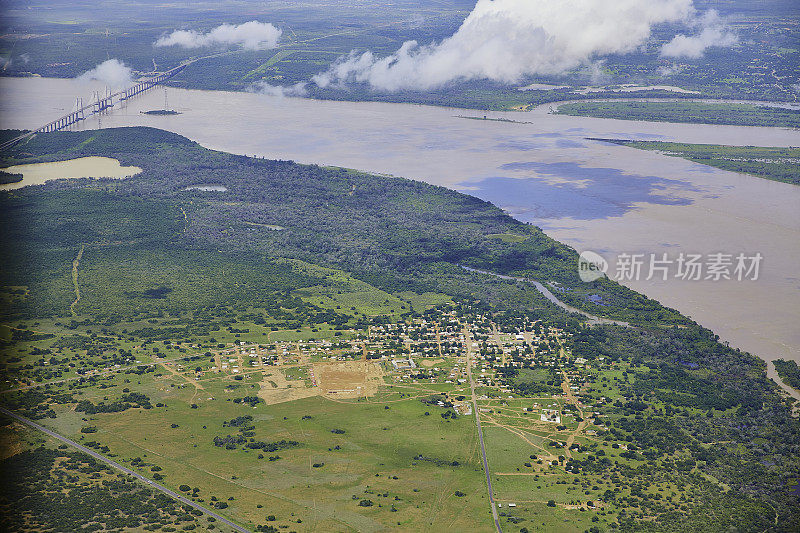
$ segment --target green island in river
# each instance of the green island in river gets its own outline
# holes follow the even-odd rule
[[[594,139],[640,149],[660,152],[666,155],[680,157],[698,163],[729,171],[748,174],[762,178],[800,186],[800,148],[786,147],[730,146],[680,143],[659,141],[638,141],[619,139]]]
[[[651,101],[647,100],[637,101],[623,100],[625,101],[598,101],[570,102],[559,105],[555,113],[567,115],[628,120],[749,126],[800,128],[800,108],[792,108],[771,106],[754,103],[705,102],[687,101]]]

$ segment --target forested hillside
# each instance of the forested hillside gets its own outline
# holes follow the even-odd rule
[[[266,257],[294,258],[341,268],[386,291],[413,290],[468,293],[497,304],[490,291],[454,287],[439,274],[449,272],[455,280],[464,276],[458,264],[506,274],[524,274],[543,281],[556,281],[569,289],[563,297],[568,303],[593,313],[635,322],[686,323],[683,316],[604,278],[586,285],[577,276],[577,254],[571,249],[551,239],[536,227],[515,220],[490,203],[440,187],[409,180],[377,176],[336,168],[327,168],[251,158],[207,150],[177,135],[145,128],[122,129],[40,135],[8,157],[7,162],[51,160],[93,155],[107,155],[146,171],[132,179],[99,183],[74,181],[54,183],[37,190],[19,192],[5,197],[6,239],[32,246],[55,239],[71,244],[140,246],[133,234],[142,233],[148,251],[160,246],[193,250],[224,249],[226,253],[250,252]],[[63,217],[58,202],[86,207]],[[201,191],[187,188],[205,184],[224,186],[225,191]],[[68,200],[44,191],[77,189]],[[54,200],[33,207],[28,195]],[[514,240],[496,238],[504,234],[519,235]],[[64,248],[47,246],[53,254]],[[29,262],[20,267],[27,275]],[[27,223],[36,216],[38,224]]]

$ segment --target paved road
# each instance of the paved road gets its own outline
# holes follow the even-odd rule
[[[548,289],[541,283],[530,278],[514,277],[477,269],[460,265],[464,269],[470,272],[493,276],[502,279],[506,280],[530,283],[546,298],[554,304],[571,313],[577,313],[584,316],[593,324],[607,324],[631,327],[628,322],[609,319],[593,315],[574,307],[568,305],[561,301]]]
[[[472,370],[472,355],[471,338],[468,330],[465,326],[464,332],[467,362],[467,371],[469,378],[471,392],[471,396],[481,449],[483,467],[486,477],[488,493],[492,513],[495,525],[498,533],[503,533],[499,522],[499,518],[493,496],[493,491],[490,472],[486,455],[484,440],[480,419],[473,375]]]
[[[211,510],[149,479],[134,471],[129,469],[118,463],[107,458],[91,449],[81,445],[74,441],[52,431],[34,422],[3,407],[0,407],[0,413],[1,413],[44,433],[103,462],[116,469],[132,476],[136,478],[152,488],[166,494],[171,497],[204,513],[229,526],[240,533],[250,533],[250,530],[243,528]]]

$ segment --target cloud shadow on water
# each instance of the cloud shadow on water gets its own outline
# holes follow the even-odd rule
[[[539,143],[521,140],[509,140],[495,145],[495,149],[499,150],[516,151],[529,151],[548,148],[548,145],[543,143]]]
[[[513,177],[493,177],[459,184],[469,188],[469,193],[503,208],[520,220],[532,222],[544,219],[572,218],[578,220],[592,220],[621,216],[632,209],[636,203],[683,206],[692,204],[692,199],[675,195],[676,191],[701,191],[689,182],[652,176],[625,174],[621,170],[610,168],[585,168],[571,162],[557,163],[515,162],[501,166],[502,170],[537,174],[542,177],[517,178]],[[556,184],[545,178],[556,178],[563,181]]]
[[[554,145],[558,148],[586,148],[586,145],[579,142],[568,139],[557,139]]]

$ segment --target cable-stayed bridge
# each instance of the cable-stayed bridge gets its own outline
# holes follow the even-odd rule
[[[6,149],[33,136],[38,133],[45,133],[63,129],[84,120],[89,116],[107,111],[117,103],[127,100],[156,86],[171,78],[183,70],[191,61],[183,63],[177,67],[137,83],[130,87],[102,97],[97,92],[95,100],[84,106],[80,97],[75,110],[38,128],[0,144],[0,150]]]

